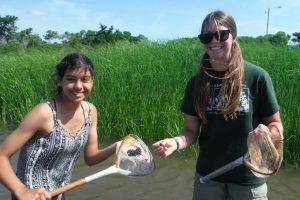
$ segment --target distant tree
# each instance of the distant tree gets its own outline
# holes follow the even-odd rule
[[[238,36],[238,41],[241,43],[253,43],[255,40],[255,38],[248,36],[240,36],[239,38]]]
[[[38,34],[34,34],[29,37],[28,45],[26,46],[31,47],[40,46],[46,43],[42,40],[42,39]]]
[[[115,41],[122,40],[126,39],[125,38],[122,32],[117,29],[114,34]]]
[[[50,43],[52,41],[56,39],[60,39],[58,32],[50,30],[47,30],[45,35],[43,35],[44,39]]]
[[[97,31],[89,30],[88,30],[85,35],[85,37],[82,41],[83,44],[86,45],[91,45],[89,46],[95,45],[99,43],[97,40],[100,40],[98,36],[98,38],[96,37],[97,33]]]
[[[63,43],[67,43],[73,41],[74,35],[73,33],[65,32],[62,36],[62,41]]]
[[[1,17],[1,14],[0,17],[0,44],[6,43],[11,41],[12,40],[15,33],[16,33],[17,27],[16,28],[15,24],[18,19],[18,17],[9,15],[4,16],[6,17]]]
[[[82,30],[78,33],[72,33],[66,32],[63,34],[61,38],[63,43],[68,43],[72,45],[81,44],[79,43],[83,44],[83,40],[84,40],[86,36],[86,31],[84,30]]]
[[[126,31],[124,31],[123,34],[124,38],[128,40],[130,40],[130,39],[132,36],[130,32]]]
[[[45,43],[42,39],[38,34],[33,34],[33,30],[32,28],[28,28],[26,29],[21,31],[15,34],[14,35],[14,41],[19,43],[21,44],[23,48],[25,48],[33,46],[39,46]]]
[[[137,37],[138,41],[142,41],[147,40],[149,39],[145,36],[141,34],[140,33]]]
[[[291,40],[296,43],[299,43],[300,45],[300,32],[296,32],[292,34],[293,38]]]
[[[23,30],[18,33],[15,34],[15,37],[16,41],[17,41],[22,44],[23,47],[27,47],[29,43],[30,39],[30,38],[32,35],[32,28],[28,28],[24,30]]]
[[[269,40],[271,44],[280,45],[287,45],[290,38],[290,36],[286,34],[284,33],[286,32],[280,32],[282,31],[278,32],[274,35],[271,36]]]
[[[255,38],[255,42],[259,44],[270,43],[270,40],[272,36],[271,34],[267,34],[269,35],[259,36]]]
[[[95,42],[96,44],[113,43],[117,40],[114,39],[116,39],[114,35],[114,27],[112,26],[109,27],[109,29],[107,29],[107,26],[102,24],[100,24],[100,30],[96,32],[95,39],[96,39]]]

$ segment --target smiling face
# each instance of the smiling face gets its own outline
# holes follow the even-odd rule
[[[212,61],[216,63],[228,63],[230,56],[230,55],[232,44],[235,39],[230,32],[229,35],[228,39],[224,41],[218,40],[217,40],[215,36],[214,36],[212,40],[206,44],[203,44],[206,52],[209,56],[211,61]],[[217,25],[216,23],[205,24],[202,34],[211,33],[218,33],[223,30],[230,30],[230,29],[226,27],[221,25]]]
[[[88,68],[80,67],[76,67],[78,68],[68,69],[66,70],[64,75],[60,82],[60,86],[62,87],[62,93],[65,98],[72,102],[81,102],[85,97],[89,95],[92,89],[93,85],[93,77],[91,74],[90,70]]]

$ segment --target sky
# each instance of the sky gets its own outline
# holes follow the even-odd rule
[[[18,17],[16,24],[19,31],[32,27],[34,34],[38,34],[42,37],[49,30],[57,31],[60,35],[67,31],[71,33],[76,33],[82,30],[100,30],[100,23],[108,27],[113,26],[115,30],[124,31],[128,31],[135,36],[141,34],[152,40],[167,40],[188,37],[195,37],[199,34],[202,21],[209,12],[216,10],[222,10],[227,12],[233,16],[236,22],[239,36],[247,36],[256,37],[266,34],[267,26],[267,12],[269,8],[269,17],[268,34],[274,34],[281,30],[290,35],[296,32],[300,32],[300,0],[80,0],[0,0],[0,16],[12,15]]]

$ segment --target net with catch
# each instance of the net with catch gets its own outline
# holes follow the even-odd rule
[[[261,125],[260,124],[256,130],[256,134],[250,134],[247,141],[248,148],[248,152],[245,157],[245,165],[257,176],[262,177],[271,175],[277,172],[281,165],[283,158],[283,136],[279,133],[276,135],[271,135],[267,126]]]
[[[155,166],[152,155],[146,144],[137,136],[132,134],[130,134],[125,137],[120,146],[118,152],[117,150],[117,155],[116,166],[121,169],[123,170],[130,171],[129,177],[130,176],[144,176],[149,174],[153,172],[155,168]]]
[[[232,169],[243,164],[252,171],[253,174],[258,177],[266,177],[276,173],[280,167],[283,159],[283,136],[278,130],[278,135],[271,134],[267,126],[260,124],[257,128],[248,135],[247,142],[248,150],[246,154],[235,160],[203,177],[200,178],[200,182],[203,183]]]

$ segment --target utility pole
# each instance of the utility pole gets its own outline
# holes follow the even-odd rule
[[[267,13],[267,22],[266,35],[268,35],[269,19],[270,8],[268,8]]]
[[[271,8],[268,8],[266,12],[267,12],[267,24],[266,31],[266,35],[268,35],[269,24],[270,12]],[[273,7],[276,8],[282,8],[282,6],[276,6],[278,7]]]

